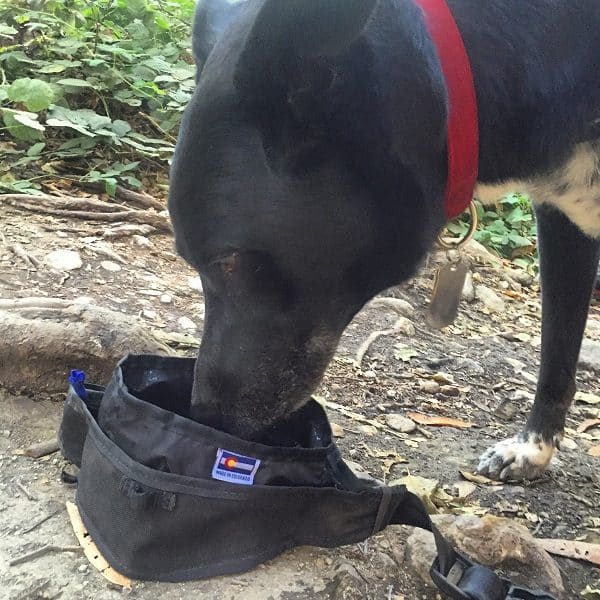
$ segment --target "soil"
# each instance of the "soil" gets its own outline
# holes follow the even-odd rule
[[[415,328],[414,336],[399,332],[378,337],[369,348],[360,368],[353,363],[358,349],[372,332],[392,328],[399,315],[386,303],[367,305],[348,328],[316,396],[326,403],[343,455],[377,479],[388,481],[410,474],[436,480],[454,499],[439,510],[505,516],[526,525],[537,536],[600,542],[600,460],[586,453],[600,438],[600,428],[576,433],[582,421],[600,417],[598,405],[576,402],[569,414],[567,440],[543,480],[499,485],[480,483],[466,499],[458,499],[455,484],[463,479],[459,471],[474,472],[478,456],[491,444],[517,432],[530,407],[539,357],[539,289],[535,281],[526,287],[515,283],[502,266],[478,265],[473,268],[476,280],[495,290],[507,305],[504,311],[494,314],[481,301],[463,302],[455,324],[435,332],[424,323],[434,270],[442,258],[433,255],[417,278],[383,295],[406,300],[413,306],[404,330]],[[289,600],[354,598],[428,600],[438,597],[404,561],[404,543],[411,529],[394,526],[363,544],[335,549],[297,548],[250,572],[236,576],[182,584],[136,582],[131,590],[116,589],[91,568],[80,550],[49,554],[12,567],[8,561],[48,544],[70,548],[77,544],[64,508],[65,501],[74,499],[74,487],[60,481],[64,462],[58,453],[35,460],[14,452],[33,443],[55,437],[62,407],[55,397],[16,395],[0,390],[0,598],[15,600],[50,598],[80,599],[129,597],[166,600],[194,597]],[[142,238],[101,239],[106,226],[98,222],[70,220],[4,207],[0,232],[0,293],[3,298],[42,296],[70,299],[80,296],[91,296],[97,304],[141,319],[150,330],[183,333],[181,316],[192,320],[201,331],[203,312],[202,294],[193,288],[195,275],[175,253],[170,235],[158,232]],[[386,425],[387,414],[412,412],[473,422],[469,429],[422,425],[415,433],[399,434]],[[587,585],[598,586],[600,571],[583,562],[558,558],[565,585],[574,599]],[[57,248],[77,250],[84,266],[67,272],[56,272],[44,265],[45,256]],[[579,390],[600,395],[598,372],[580,370]],[[108,270],[101,263],[113,259],[92,249],[99,240],[122,258],[118,270]],[[600,340],[600,306],[592,305],[586,337]],[[30,265],[9,249],[17,243],[36,260]],[[192,330],[192,345],[179,351],[194,354],[193,339],[201,334]]]

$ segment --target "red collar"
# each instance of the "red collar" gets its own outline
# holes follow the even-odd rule
[[[471,202],[477,178],[479,145],[477,104],[470,62],[459,29],[445,0],[415,0],[416,4],[422,8],[429,33],[436,47],[442,70],[446,81],[449,109],[447,139],[448,165],[448,176],[444,198],[444,209],[446,217],[449,221],[461,214]]]

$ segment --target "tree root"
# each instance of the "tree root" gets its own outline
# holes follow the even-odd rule
[[[160,231],[168,232],[172,231],[168,218],[152,209],[147,210],[129,209],[103,201],[86,198],[59,196],[20,194],[1,194],[0,201],[21,210],[26,210],[67,218],[74,218],[95,221],[124,222],[150,225]]]

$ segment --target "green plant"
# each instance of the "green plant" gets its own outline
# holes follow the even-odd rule
[[[479,201],[475,200],[479,224],[474,238],[485,246],[496,252],[500,256],[510,260],[525,269],[532,270],[537,270],[536,237],[536,227],[532,209],[529,199],[523,194],[514,193],[504,197],[497,202],[493,210],[483,206]],[[468,221],[461,218],[448,224],[447,229],[455,235],[464,235],[468,229]]]
[[[15,189],[15,167],[34,190],[44,178],[58,175],[91,182],[104,181],[110,194],[118,181],[139,188],[140,180],[131,174],[132,168],[166,172],[182,112],[193,91],[195,70],[189,51],[189,39],[194,7],[194,0],[45,0],[0,1],[0,103],[0,116],[4,126],[0,131],[1,172],[0,187]]]

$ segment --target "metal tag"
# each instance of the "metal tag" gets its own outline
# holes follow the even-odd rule
[[[459,305],[468,269],[465,263],[460,258],[458,261],[450,262],[439,269],[436,274],[434,284],[427,320],[428,325],[435,329],[440,329],[453,323],[457,315]]]

